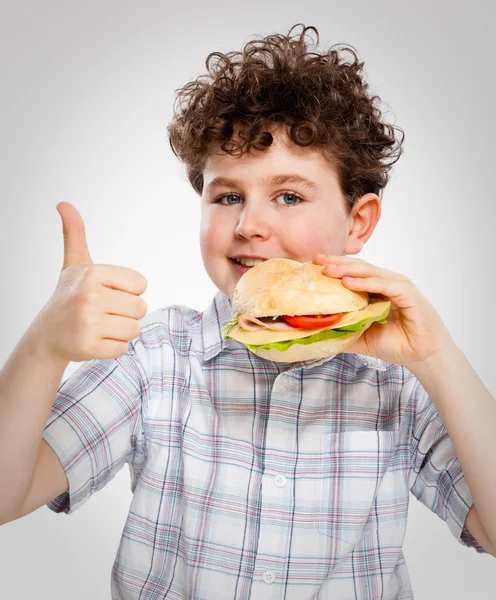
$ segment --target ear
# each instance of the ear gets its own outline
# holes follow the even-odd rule
[[[381,216],[381,202],[379,198],[376,194],[370,193],[363,196],[357,201],[350,214],[349,219],[349,230],[348,239],[344,250],[344,254],[357,254],[361,251],[363,246],[368,240],[372,234]]]

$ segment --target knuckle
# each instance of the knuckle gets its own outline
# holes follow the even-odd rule
[[[141,324],[140,322],[136,320],[131,328],[131,329],[133,333],[133,338],[139,336],[141,332]]]
[[[99,298],[100,294],[93,289],[84,288],[80,290],[79,296],[80,302],[84,305],[91,305]]]
[[[146,302],[143,298],[139,298],[137,308],[138,318],[143,318],[146,316],[148,308]]]
[[[140,292],[141,294],[145,292],[147,288],[148,283],[146,278],[140,273],[138,273],[138,280],[137,282],[140,289]]]
[[[84,333],[82,334],[87,334],[88,331],[92,330],[95,325],[97,320],[96,316],[87,311],[86,311],[79,314],[80,323],[80,327]]]

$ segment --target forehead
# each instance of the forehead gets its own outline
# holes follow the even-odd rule
[[[212,182],[222,177],[253,183],[278,183],[277,176],[290,174],[299,176],[316,183],[319,188],[337,184],[337,175],[330,161],[325,158],[321,150],[314,147],[302,147],[292,142],[288,136],[279,129],[273,133],[273,144],[264,150],[252,150],[240,156],[233,156],[221,150],[219,145],[213,146],[207,157],[203,171],[204,183],[204,190],[208,189]]]

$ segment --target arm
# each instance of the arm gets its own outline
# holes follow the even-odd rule
[[[465,529],[469,531],[470,533],[484,550],[496,558],[496,548],[492,547],[483,528],[474,505],[472,505],[467,515],[465,523]]]
[[[59,491],[67,482],[52,452],[44,444],[40,454],[40,444],[61,379],[68,364],[96,359],[117,358],[128,352],[128,341],[139,335],[141,327],[139,320],[146,315],[146,304],[140,296],[146,289],[146,280],[140,273],[123,267],[93,264],[86,242],[84,224],[77,210],[67,203],[60,203],[58,208],[62,218],[64,238],[64,264],[57,287],[53,295],[25,333],[0,372],[0,478],[5,490],[0,496],[0,525],[23,511],[19,507],[38,506],[39,500]]]
[[[38,345],[33,324],[21,339],[0,372],[0,480],[5,483],[0,499],[0,523],[3,524],[13,512],[22,505],[28,493],[33,477],[45,425],[59,385],[68,362],[50,356]]]
[[[412,371],[431,398],[446,426],[470,489],[474,504],[466,519],[466,527],[483,548],[491,554],[496,555],[496,402],[459,348],[453,344],[446,347],[445,353],[439,354]]]
[[[314,263],[323,265],[323,272],[328,276],[341,279],[343,285],[354,291],[363,291],[373,294],[379,294],[391,301],[391,309],[386,324],[370,326],[347,351],[360,353],[405,366],[414,374],[432,401],[448,431],[475,506],[474,510],[466,522],[473,529],[472,534],[482,547],[489,546],[492,554],[496,546],[496,402],[455,343],[438,313],[409,278],[385,269],[381,269],[362,260],[341,256],[315,255]],[[479,522],[486,538],[481,537]]]

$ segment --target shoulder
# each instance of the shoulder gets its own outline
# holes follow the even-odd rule
[[[202,312],[183,305],[171,305],[154,310],[147,314],[141,321],[141,330],[138,336],[129,342],[129,354],[134,355],[138,358],[142,358],[148,362],[153,361],[153,357],[175,354],[187,354],[193,346],[198,346],[198,342],[201,337],[202,323]]]
[[[201,328],[202,317],[203,313],[187,306],[183,305],[170,305],[165,307],[157,309],[146,315],[141,322],[141,331],[139,336],[142,340],[155,339],[161,336],[170,337],[171,335],[176,336],[186,336],[192,332]]]
[[[382,400],[391,403],[391,409],[398,411],[398,414],[415,414],[418,404],[424,402],[423,389],[414,375],[403,365],[391,363],[364,355],[358,354],[345,353],[340,355],[344,364],[340,367],[340,374],[349,382],[364,386],[365,390],[376,389]]]
[[[397,364],[387,362],[380,359],[360,354],[348,353],[344,353],[340,355],[348,368],[353,371],[360,372],[368,371],[380,373],[382,379],[395,378],[399,378],[403,380],[409,376],[409,371],[402,366]]]

